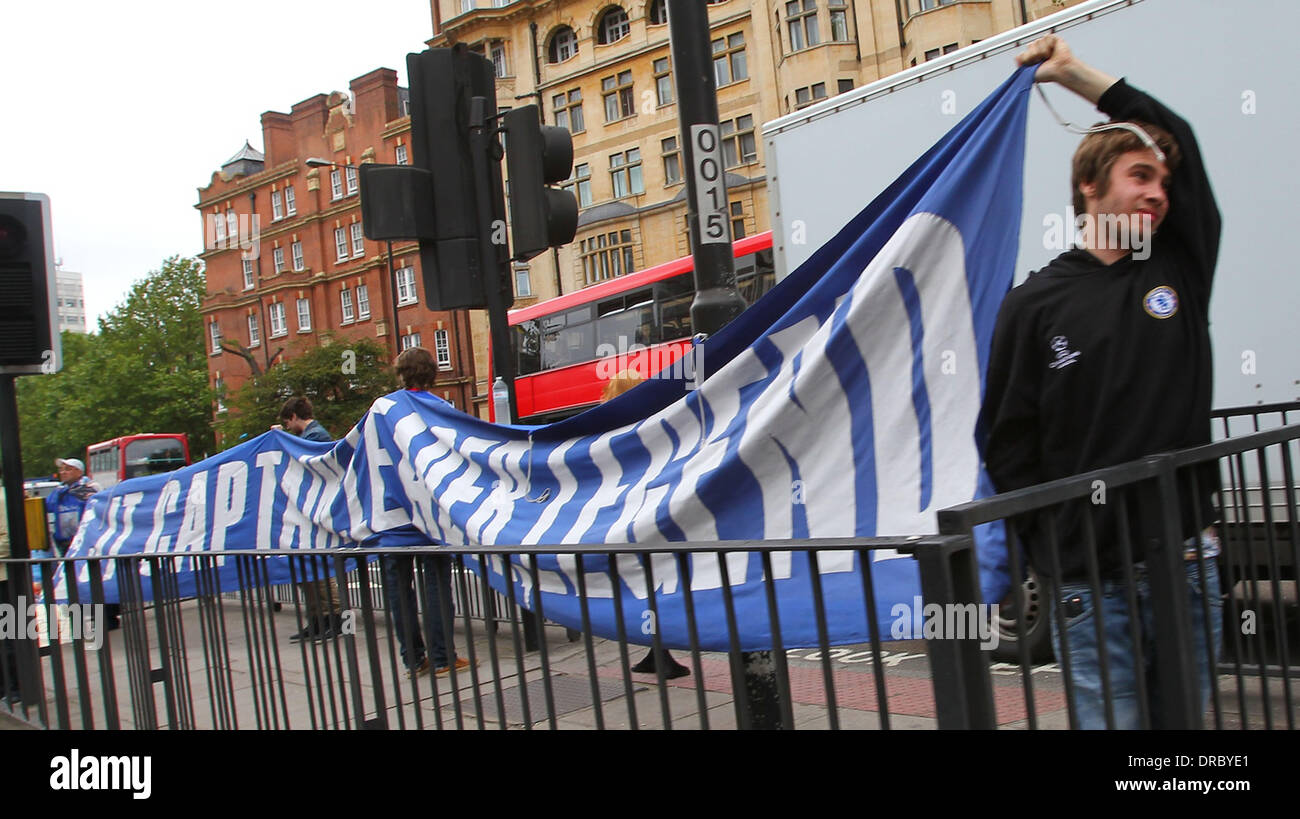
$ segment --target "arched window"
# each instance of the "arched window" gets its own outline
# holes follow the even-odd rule
[[[606,10],[602,15],[596,27],[597,35],[597,42],[601,44],[608,44],[616,42],[629,34],[629,21],[626,13],[621,7],[613,6]]]
[[[577,54],[578,46],[577,38],[573,30],[567,26],[562,26],[555,31],[550,40],[548,48],[548,62],[553,64],[562,62]]]
[[[651,0],[647,14],[648,19],[650,24],[655,25],[667,24],[666,0]]]

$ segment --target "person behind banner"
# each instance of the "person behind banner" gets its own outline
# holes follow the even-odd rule
[[[415,582],[417,561],[409,557],[386,555],[382,559],[386,598],[394,620],[402,659],[411,679],[429,672],[430,665],[421,633]],[[435,676],[469,668],[468,659],[456,657],[452,630],[452,558],[444,555],[420,556],[418,563],[425,593],[426,615],[429,625],[430,650]],[[429,351],[421,347],[412,347],[403,351],[396,359],[395,368],[402,386],[407,390],[430,393],[436,382],[438,371],[436,361]]]
[[[1061,38],[1050,35],[1034,42],[1017,59],[1021,65],[1037,64],[1036,83],[1056,82],[1093,103],[1113,121],[1091,129],[1074,154],[1071,187],[1074,208],[1082,220],[1081,246],[1065,252],[1006,295],[996,323],[979,426],[986,433],[986,468],[1000,493],[1210,441],[1211,367],[1208,309],[1220,238],[1220,217],[1190,125],[1152,97],[1080,61]],[[1125,579],[1131,576],[1141,615],[1148,698],[1159,696],[1150,665],[1155,642],[1141,536],[1131,536],[1134,566],[1122,565],[1120,525],[1110,507],[1085,510],[1079,504],[1053,512],[1061,570],[1057,577],[1042,516],[1019,527],[1034,571],[1048,580],[1067,622],[1059,623],[1052,605],[1052,628],[1059,658],[1063,630],[1067,637],[1076,716],[1081,728],[1106,727],[1100,658],[1092,612],[1097,603],[1088,578],[1084,514],[1094,515],[1104,597],[1101,603],[1116,728],[1141,726]],[[1201,480],[1196,494],[1181,486],[1187,579],[1202,706],[1208,698],[1221,630],[1217,538],[1213,527],[1198,533],[1192,521],[1214,522],[1210,480]],[[1160,509],[1139,508],[1133,522],[1139,532],[1153,532]],[[1201,589],[1208,591],[1213,645],[1206,647]]]
[[[54,459],[61,485],[44,498],[47,517],[50,522],[50,542],[52,551],[56,557],[64,556],[77,532],[89,498],[101,490],[99,484],[86,475],[84,462],[78,458]],[[106,604],[104,609],[106,628],[111,631],[120,627],[120,604]]]
[[[657,658],[653,646],[642,659],[630,668],[631,672],[654,674],[661,664],[664,679],[674,679],[689,675],[691,670],[676,661],[667,650],[661,647]],[[637,370],[622,370],[607,382],[602,391],[602,404],[632,389],[645,380]]]
[[[306,602],[306,624],[302,630],[290,636],[291,643],[307,639],[321,641],[331,639],[342,633],[342,602],[335,580],[326,574],[322,579],[301,581],[298,586]],[[294,396],[285,402],[279,413],[280,424],[274,424],[271,428],[289,432],[304,439],[319,442],[332,442],[331,434],[314,417],[314,408],[309,399],[303,396]],[[325,566],[316,558],[302,564],[305,576],[325,571]]]

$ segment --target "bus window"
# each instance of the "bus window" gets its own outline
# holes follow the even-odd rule
[[[775,285],[775,273],[772,251],[763,250],[756,253],[743,256],[736,260],[737,288],[747,304],[752,304]]]
[[[537,320],[527,320],[514,327],[514,333],[512,337],[515,345],[517,357],[517,375],[525,375],[537,372],[541,369],[540,356],[540,331]]]
[[[541,341],[541,366],[543,370],[552,369],[591,360],[595,357],[595,328],[591,321],[575,325],[571,323],[558,330],[543,333]],[[589,316],[590,308],[584,310]]]
[[[688,272],[660,282],[655,285],[655,297],[659,314],[659,337],[654,341],[665,342],[684,338],[691,335],[690,305],[694,297],[693,272]]]
[[[168,472],[186,465],[184,451],[179,441],[175,439],[147,439],[132,441],[127,444],[125,459],[125,479]]]

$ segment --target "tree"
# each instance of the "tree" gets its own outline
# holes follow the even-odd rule
[[[387,347],[367,339],[312,348],[293,359],[276,364],[259,377],[250,378],[226,401],[227,411],[218,423],[224,446],[228,447],[267,431],[271,424],[277,423],[280,408],[289,397],[302,394],[312,401],[315,417],[333,436],[340,437],[359,421],[376,399],[398,388],[396,377],[389,363]]]
[[[214,449],[210,416],[213,397],[208,381],[200,303],[207,290],[200,261],[174,255],[129,290],[124,300],[100,321],[98,335],[63,333],[63,367],[59,373],[18,379],[18,394],[24,468],[29,475],[49,473],[56,457],[83,457],[88,444],[128,434],[148,432],[186,432],[195,457]]]

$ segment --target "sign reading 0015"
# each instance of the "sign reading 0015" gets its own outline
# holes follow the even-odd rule
[[[715,124],[700,124],[689,127],[692,142],[693,166],[692,171],[695,182],[695,207],[699,221],[699,241],[704,244],[720,243],[731,244],[730,225],[727,218],[727,199],[720,146],[719,127]]]

